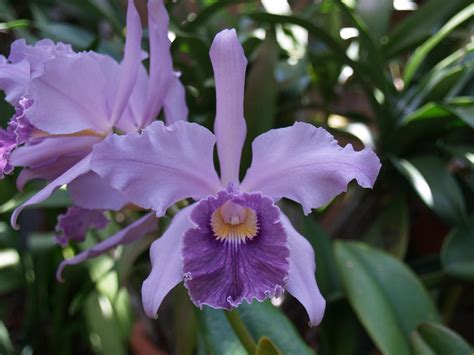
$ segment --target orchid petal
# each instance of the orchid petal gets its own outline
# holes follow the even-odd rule
[[[281,212],[281,221],[288,237],[288,243],[290,250],[290,256],[289,260],[290,264],[289,277],[287,285],[288,292],[294,296],[305,308],[309,317],[311,326],[315,326],[319,324],[323,317],[326,303],[320,292],[316,282],[315,273],[316,269],[314,252],[312,246],[302,235],[297,232],[287,217]]]
[[[141,46],[142,29],[139,15],[134,4],[134,0],[128,0],[127,21],[127,29],[124,56],[124,58],[121,64],[121,71],[119,84],[110,120],[110,126],[114,126],[121,117],[136,83],[139,69],[141,64],[141,59],[142,55]]]
[[[212,44],[210,51],[210,55],[214,72],[216,91],[216,115],[214,129],[215,134],[217,138],[217,148],[221,169],[221,180],[225,186],[230,182],[239,182],[239,171],[241,154],[246,134],[246,125],[243,113],[244,94],[245,74],[247,62],[241,45],[238,40],[235,30],[231,30],[223,30],[217,34]]]
[[[20,213],[27,207],[41,202],[45,200],[50,197],[55,190],[63,185],[67,184],[79,176],[89,171],[90,167],[91,155],[87,155],[86,157],[81,160],[76,164],[53,181],[47,185],[41,190],[25,202],[15,209],[11,217],[11,224],[14,229],[19,229],[19,226],[17,224],[17,219]]]
[[[168,127],[160,121],[156,121],[143,130],[141,134],[133,132],[123,136],[112,135],[102,142],[94,146],[92,164],[92,169],[113,187],[122,192],[128,200],[146,209],[152,209],[156,211],[158,216],[162,216],[170,205],[189,197],[196,199],[215,193],[222,188],[213,165],[213,147],[215,143],[215,138],[209,130],[197,124],[180,121]]]
[[[93,145],[101,141],[101,137],[93,136],[67,137],[54,136],[52,137],[48,137],[41,141],[19,147],[12,152],[10,160],[14,166],[35,167],[39,167],[45,165],[51,165],[61,157],[77,157],[77,161],[91,152]]]
[[[186,96],[185,89],[178,76],[179,75],[175,75],[171,83],[169,88],[164,102],[164,107],[165,119],[167,126],[180,120],[187,121],[188,117],[188,108],[186,102]]]
[[[144,282],[142,288],[142,300],[145,312],[150,317],[154,319],[162,301],[169,291],[179,283],[183,281],[182,260],[181,252],[183,237],[186,231],[193,227],[189,217],[195,205],[191,205],[181,210],[174,217],[170,225],[160,238],[153,242],[150,251],[150,257],[152,265],[152,269],[150,274]]]
[[[84,261],[102,254],[122,244],[128,244],[135,241],[157,229],[156,219],[153,213],[149,213],[117,233],[99,243],[90,249],[80,253],[74,257],[63,261],[59,266],[56,272],[56,277],[59,281],[63,281],[62,276],[62,272],[66,266],[76,265]]]
[[[26,112],[27,119],[36,127],[52,134],[68,134],[86,130],[105,132],[110,129],[108,104],[107,106],[108,86],[107,78],[103,72],[103,68],[97,60],[97,56],[89,53],[84,53],[74,57],[59,56],[45,63],[43,75],[31,81],[30,93],[34,102],[32,107]]]
[[[277,199],[285,197],[300,203],[303,207],[305,214],[309,214],[312,208],[317,208],[327,203],[338,194],[346,190],[349,182],[354,179],[364,188],[372,188],[380,168],[380,161],[372,150],[367,148],[361,151],[354,151],[351,145],[340,147],[335,139],[325,130],[306,123],[298,122],[290,127],[272,130],[257,137],[252,144],[253,157],[251,166],[248,170],[241,187],[243,191],[260,191],[264,194]]]
[[[17,104],[21,97],[27,93],[29,87],[30,73],[30,65],[27,61],[23,61],[16,63],[9,63],[4,56],[0,56],[0,90],[4,91],[6,95],[5,100],[13,106]]]
[[[150,77],[144,117],[144,126],[151,122],[157,116],[163,105],[169,85],[170,85],[174,75],[170,50],[170,41],[168,38],[168,33],[169,17],[162,0],[150,0],[148,3],[148,19],[150,46]]]
[[[76,205],[85,209],[92,209],[111,210],[118,211],[128,202],[120,192],[109,185],[94,172],[89,172],[77,178],[68,185],[69,194]]]

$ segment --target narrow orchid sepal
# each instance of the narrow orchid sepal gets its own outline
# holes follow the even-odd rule
[[[179,211],[174,217],[170,225],[160,238],[153,242],[150,251],[150,256],[152,267],[151,273],[143,283],[142,288],[142,299],[144,310],[148,317],[152,318],[156,318],[157,312],[165,296],[178,284],[183,281],[183,271],[181,251],[180,247],[185,233],[193,225],[189,217],[195,205],[191,205]]]
[[[314,251],[310,243],[302,235],[298,233],[287,217],[281,212],[280,219],[288,236],[288,243],[290,250],[290,256],[289,260],[290,264],[289,277],[287,287],[288,292],[294,296],[305,308],[308,314],[310,321],[310,326],[316,326],[321,322],[325,310],[326,302],[319,290],[316,280],[316,268]]]
[[[76,265],[91,258],[96,257],[118,246],[119,245],[131,243],[141,238],[147,234],[157,230],[156,218],[153,213],[148,213],[136,221],[114,235],[109,237],[88,250],[82,252],[72,258],[62,261],[56,272],[56,279],[61,282],[63,281],[62,274],[66,266]]]
[[[18,231],[19,227],[17,223],[17,219],[20,213],[27,207],[32,205],[37,204],[45,200],[51,196],[56,189],[64,185],[69,183],[76,178],[81,175],[89,171],[90,165],[91,155],[88,155],[80,161],[71,168],[64,173],[46,186],[25,202],[15,209],[11,217],[11,226]]]
[[[247,62],[243,49],[239,41],[235,29],[221,31],[217,34],[212,44],[210,51],[210,55],[214,72],[216,91],[216,115],[214,127],[214,132],[217,139],[217,148],[221,170],[221,179],[224,186],[231,182],[238,183],[241,154],[246,134],[246,124],[243,112],[245,77]]]

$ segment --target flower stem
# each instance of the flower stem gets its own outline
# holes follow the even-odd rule
[[[245,325],[242,321],[239,315],[236,310],[231,311],[224,311],[225,316],[226,314],[227,319],[244,347],[248,353],[252,355],[256,353],[256,344],[252,336]]]

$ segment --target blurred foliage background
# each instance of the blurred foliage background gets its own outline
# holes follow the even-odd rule
[[[320,327],[309,328],[303,307],[289,296],[263,304],[242,305],[238,311],[255,339],[266,335],[283,354],[472,354],[474,314],[474,80],[474,4],[463,0],[349,0],[231,1],[196,0],[167,2],[171,18],[170,35],[176,70],[181,71],[192,121],[211,127],[214,119],[215,95],[208,50],[214,35],[221,29],[235,26],[248,58],[245,110],[249,133],[244,152],[243,173],[250,163],[250,142],[257,135],[271,128],[291,125],[296,119],[325,127],[343,144],[352,143],[355,147],[374,146],[383,164],[374,192],[351,185],[348,192],[306,218],[294,204],[286,201],[281,206],[316,249],[318,282],[328,303],[326,315]],[[41,185],[31,182],[24,193],[17,194],[13,176],[0,182],[0,354],[246,354],[222,312],[207,309],[200,311],[191,305],[184,288],[178,287],[167,297],[156,322],[145,317],[141,306],[140,287],[149,270],[148,249],[156,234],[66,271],[64,284],[56,282],[55,271],[60,261],[97,242],[133,219],[137,211],[116,212],[109,230],[91,233],[85,243],[60,249],[54,238],[55,217],[70,204],[66,191],[59,190],[51,200],[24,213],[20,232],[12,231],[8,222],[10,211]],[[19,37],[31,42],[44,38],[71,43],[76,50],[92,49],[119,58],[124,46],[125,1],[108,0],[0,0],[0,53],[7,55],[12,41]],[[13,111],[2,99],[0,103],[0,118],[4,128]],[[135,1],[146,25],[146,0]],[[160,229],[164,230],[169,220],[162,218]]]

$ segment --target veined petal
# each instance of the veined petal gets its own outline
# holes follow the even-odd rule
[[[15,209],[11,217],[11,224],[14,229],[19,229],[19,226],[17,224],[17,219],[20,213],[27,207],[41,202],[49,198],[54,191],[61,186],[69,183],[76,178],[81,175],[89,171],[90,167],[91,155],[88,155],[60,176],[50,183],[37,193],[25,202]]]
[[[288,292],[294,296],[305,308],[309,317],[311,326],[315,326],[319,324],[323,317],[326,303],[317,286],[315,275],[316,268],[314,251],[310,243],[300,234],[296,231],[287,217],[281,212],[281,222],[287,234],[290,251],[289,264],[290,262],[289,277],[287,287]]]
[[[162,107],[170,85],[174,75],[171,55],[170,50],[170,41],[168,38],[168,33],[169,17],[162,0],[150,0],[148,3],[148,20],[150,44],[150,75],[146,105],[145,104],[144,126],[151,122],[158,114]]]
[[[186,102],[186,96],[185,89],[179,78],[179,77],[176,73],[170,85],[164,102],[164,107],[165,119],[167,126],[180,120],[187,121],[188,119],[188,108]]]
[[[179,283],[183,281],[182,260],[181,252],[184,233],[193,226],[189,217],[195,205],[191,205],[181,210],[174,217],[170,225],[160,238],[153,242],[150,251],[150,256],[152,267],[151,273],[144,282],[142,288],[142,300],[145,312],[150,318],[155,318],[158,310],[162,301],[169,291]]]
[[[68,190],[72,199],[76,205],[86,209],[92,209],[111,210],[118,211],[127,203],[126,199],[120,192],[109,185],[94,172],[88,172],[68,184]]]
[[[44,64],[44,71],[42,75],[31,82],[30,93],[33,100],[33,105],[26,113],[26,117],[34,126],[51,134],[68,134],[86,130],[92,130],[106,133],[110,128],[109,117],[109,111],[107,103],[108,91],[108,83],[96,56],[89,53],[82,53],[76,57],[64,56],[59,56]]]
[[[100,255],[122,244],[127,244],[137,240],[147,234],[157,230],[156,218],[153,213],[149,213],[117,233],[101,242],[92,248],[81,253],[72,258],[63,261],[59,266],[56,273],[56,277],[59,281],[63,281],[62,277],[62,273],[65,267],[69,265],[76,265],[86,260]]]
[[[152,209],[156,211],[158,216],[162,216],[170,205],[189,197],[196,199],[212,194],[220,190],[221,186],[213,165],[213,147],[215,143],[215,138],[209,130],[197,124],[180,121],[168,127],[160,121],[156,121],[149,126],[140,133],[133,132],[123,136],[112,135],[102,142],[94,146],[92,164],[92,169],[113,187],[122,192],[128,200],[146,209]]]
[[[349,182],[355,178],[361,187],[372,188],[381,166],[378,158],[370,148],[355,152],[351,145],[340,147],[335,139],[325,130],[306,123],[297,122],[293,126],[279,129],[275,129],[261,135],[254,140],[252,147],[253,156],[251,165],[241,186],[242,190],[249,191],[259,191],[276,199],[285,197],[300,203],[303,207],[305,214],[309,214],[312,208],[317,208],[327,203],[338,194],[346,190]]]
[[[221,180],[225,186],[230,182],[239,183],[239,171],[241,154],[246,134],[246,125],[243,113],[245,74],[247,62],[243,49],[237,38],[236,32],[233,28],[232,30],[223,30],[216,35],[210,50],[210,55],[214,72],[216,91],[216,115],[214,128],[214,132],[217,138],[217,147],[221,170]]]
[[[29,87],[30,73],[30,64],[26,60],[16,63],[9,63],[4,56],[0,56],[0,90],[4,91],[6,95],[5,100],[14,106],[17,104],[21,97],[27,93]]]
[[[141,45],[142,29],[139,15],[134,4],[134,0],[128,0],[127,19],[127,27],[125,47],[124,58],[121,64],[121,71],[119,84],[114,104],[110,121],[112,127],[121,117],[136,83],[139,69],[141,64],[141,55],[142,57]]]

